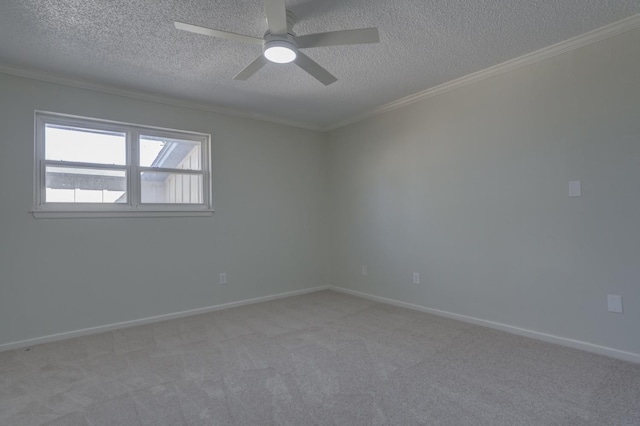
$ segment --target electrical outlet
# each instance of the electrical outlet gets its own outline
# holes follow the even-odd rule
[[[420,274],[414,272],[413,275],[413,284],[420,284]]]
[[[362,276],[368,276],[368,272],[367,267],[368,266],[364,265],[362,267]]]
[[[220,273],[219,276],[219,283],[222,284],[226,284],[227,282],[227,274],[225,273]]]

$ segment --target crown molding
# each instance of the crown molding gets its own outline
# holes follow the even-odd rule
[[[640,27],[640,14],[636,14],[624,19],[575,37],[507,61],[479,71],[388,103],[348,119],[331,124],[323,128],[324,131],[331,131],[375,116],[393,110],[469,85],[513,70],[545,60],[606,39]]]
[[[325,132],[337,129],[441,94],[529,65],[545,60],[550,58],[618,35],[628,31],[640,28],[640,13],[589,32],[476,72],[391,102],[344,120],[325,125],[321,125],[284,119],[263,114],[244,111],[213,104],[199,103],[179,98],[152,94],[147,92],[88,81],[64,76],[54,73],[2,64],[0,62],[0,73],[72,87],[168,105],[204,111],[241,118],[246,118],[309,130]]]
[[[70,87],[83,89],[140,100],[209,112],[241,118],[245,118],[309,130],[324,131],[321,127],[313,124],[283,119],[263,114],[244,111],[218,105],[194,102],[174,97],[157,95],[138,90],[121,88],[117,86],[93,82],[86,80],[63,76],[55,73],[3,64],[0,63],[0,73],[7,74],[23,78],[47,82]]]

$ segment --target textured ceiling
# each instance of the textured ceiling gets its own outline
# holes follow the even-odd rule
[[[231,78],[261,53],[260,47],[175,30],[173,20],[261,37],[266,28],[262,0],[1,0],[0,5],[0,63],[54,73],[65,76],[225,107],[321,127],[337,122],[395,100],[584,33],[640,12],[640,1],[634,0],[287,0],[287,7],[299,17],[294,30],[298,35],[353,28],[378,27],[381,44],[313,48],[304,51],[338,78],[336,83],[325,87],[293,64],[279,65],[269,64],[247,81],[236,81]]]

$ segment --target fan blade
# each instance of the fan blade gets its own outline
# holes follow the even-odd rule
[[[257,58],[246,67],[236,75],[232,78],[235,80],[246,80],[249,78],[259,70],[266,64],[269,62],[262,54]]]
[[[245,35],[197,26],[176,21],[174,24],[176,29],[204,35],[227,39],[230,40],[248,43],[260,45],[263,44],[263,39]]]
[[[347,45],[354,44],[377,43],[379,42],[379,34],[377,28],[366,28],[362,29],[346,30],[321,33],[300,36],[296,36],[295,40],[299,48],[306,48],[326,46]]]
[[[265,11],[269,32],[273,35],[278,35],[287,34],[287,22],[285,0],[265,0]]]
[[[303,53],[298,51],[295,61],[296,64],[319,81],[326,86],[331,84],[338,80],[337,78],[331,74],[329,72]]]

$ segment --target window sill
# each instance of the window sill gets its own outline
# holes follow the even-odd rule
[[[209,217],[213,215],[214,210],[195,210],[191,211],[179,210],[168,210],[164,211],[156,210],[118,211],[56,211],[39,210],[31,212],[36,219],[57,219],[80,218],[124,218],[135,217],[139,218],[168,217]]]

